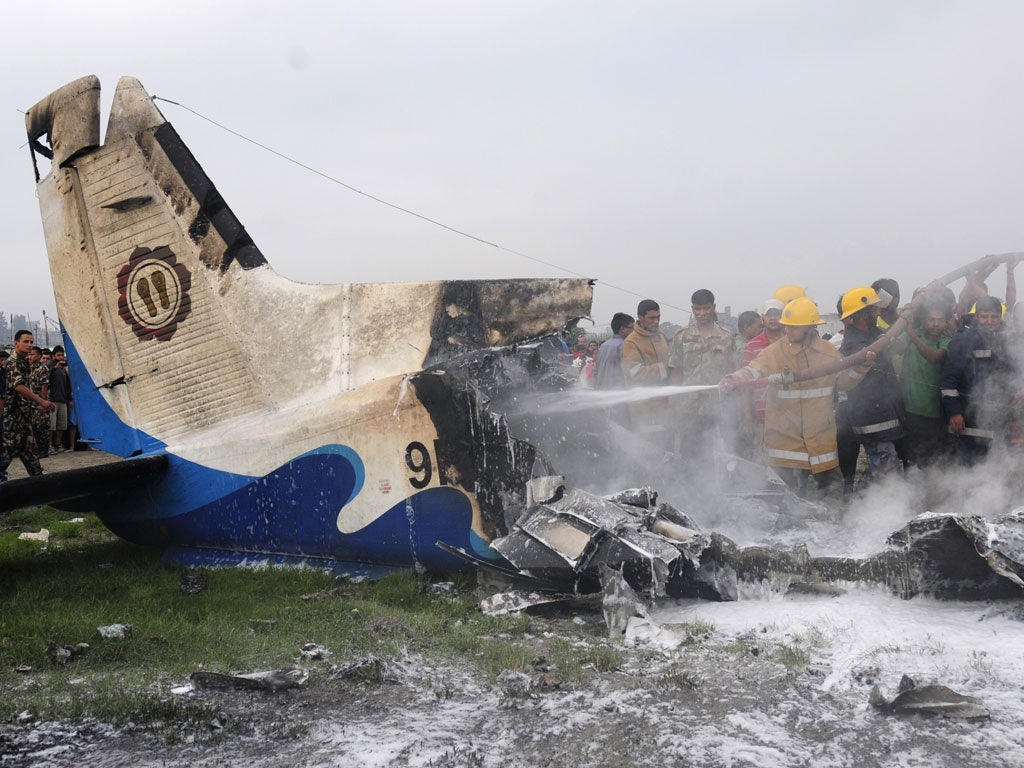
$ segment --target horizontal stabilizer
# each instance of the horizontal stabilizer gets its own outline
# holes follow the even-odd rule
[[[0,515],[22,508],[44,504],[54,504],[84,497],[94,494],[132,486],[161,474],[166,469],[167,457],[164,454],[104,464],[8,481],[0,485]]]

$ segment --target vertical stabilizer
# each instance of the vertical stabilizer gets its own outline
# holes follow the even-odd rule
[[[226,317],[220,305],[222,266],[230,247],[247,252],[249,263],[262,263],[240,225],[135,78],[124,78],[118,89],[105,143],[88,151],[80,147],[72,162],[56,164],[38,186],[59,314],[73,352],[71,369],[83,437],[98,441],[103,448],[125,456],[149,451],[189,431],[262,408],[265,403],[239,339],[239,331]],[[58,98],[70,85],[44,100],[29,113],[36,132],[54,136],[64,120]],[[226,243],[211,220],[220,218],[232,242]],[[81,111],[79,103],[70,103],[76,115]],[[88,122],[98,124],[98,110]],[[217,385],[209,386],[215,372]]]

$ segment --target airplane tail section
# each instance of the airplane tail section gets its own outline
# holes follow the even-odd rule
[[[238,328],[226,317],[218,300],[218,279],[233,261],[254,267],[266,262],[136,79],[123,78],[116,93],[104,144],[98,146],[98,81],[86,77],[56,92],[29,111],[26,121],[35,148],[43,132],[49,135],[53,167],[38,187],[59,314],[66,333],[75,398],[83,438],[96,440],[103,449],[124,456],[150,452],[186,431],[261,407],[265,400],[238,338]]]
[[[57,305],[66,338],[81,432],[105,450],[124,456],[144,454],[222,436],[224,431],[302,400],[320,402],[376,381],[421,370],[472,349],[505,344],[559,331],[589,313],[593,285],[587,280],[440,281],[419,283],[306,285],[278,277],[179,136],[135,78],[120,79],[103,141],[99,142],[99,84],[94,76],[73,82],[39,102],[26,115]],[[323,436],[303,434],[292,448],[296,456],[319,447]],[[52,160],[48,173],[40,173],[41,157]]]
[[[309,557],[398,566],[419,563],[451,566],[451,558],[433,545],[436,540],[481,552],[515,505],[517,491],[532,474],[534,451],[510,434],[502,417],[487,411],[475,377],[492,370],[494,382],[514,381],[544,367],[503,358],[519,342],[565,331],[591,312],[592,284],[587,279],[452,281],[374,284],[304,285],[277,275],[196,160],[135,78],[120,79],[105,132],[100,142],[99,82],[91,76],[71,83],[37,103],[26,115],[53,284],[71,372],[74,407],[82,437],[121,457],[166,455],[159,477],[132,489],[119,484],[104,498],[102,518],[112,530],[132,540],[162,544],[176,551],[205,549],[271,558]],[[360,253],[326,254],[337,264],[362,258]],[[526,344],[516,351],[538,351],[543,345]]]

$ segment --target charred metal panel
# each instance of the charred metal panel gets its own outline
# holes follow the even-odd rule
[[[519,528],[554,553],[562,557],[573,571],[579,571],[587,566],[600,538],[601,529],[580,520],[559,514],[545,507],[540,507],[525,515],[517,524]]]
[[[431,343],[422,366],[430,367],[481,347],[506,345],[568,329],[581,318],[589,315],[592,298],[592,283],[584,280],[504,280],[500,281],[450,281],[443,284],[430,329]]]
[[[678,559],[681,553],[679,546],[647,530],[637,530],[627,524],[616,528],[614,536],[615,543],[614,548],[609,548],[609,555],[604,560],[611,562],[620,562],[634,556],[638,555],[648,561],[659,561],[667,565]]]
[[[465,562],[474,566],[478,569],[478,576],[482,582],[488,582],[502,590],[508,589],[509,587],[554,592],[562,591],[562,584],[557,581],[553,582],[548,582],[529,573],[506,566],[495,560],[486,560],[439,540],[435,544],[440,549],[461,559]],[[563,563],[559,560],[558,567],[564,567]]]
[[[998,522],[972,516],[939,515],[926,514],[917,517],[904,528],[890,536],[888,542],[907,558],[916,579],[908,585],[908,597],[921,592],[945,598],[964,599],[983,599],[1018,596],[1022,594],[1020,574],[1024,572],[1024,516],[1010,515]]]
[[[631,587],[622,573],[606,566],[601,566],[599,575],[602,586],[602,612],[611,638],[620,638],[624,636],[629,620],[635,616],[646,616],[646,606],[639,596]]]
[[[199,205],[199,210],[189,229],[189,233],[198,243],[205,235],[208,222],[220,235],[226,246],[221,260],[217,267],[225,272],[234,261],[245,270],[265,265],[267,261],[190,151],[170,124],[165,123],[155,130],[155,138],[180,176],[182,181]]]
[[[506,535],[492,542],[491,547],[517,568],[534,576],[543,577],[549,572],[564,571],[567,560],[521,529],[517,528]]]
[[[902,715],[939,715],[944,717],[978,721],[990,719],[991,715],[983,701],[975,697],[963,695],[945,686],[936,684],[920,686],[909,676],[903,675],[899,685],[897,695],[890,701],[885,698],[877,685],[873,686],[869,699],[870,704],[881,711]]]
[[[602,498],[574,488],[566,489],[558,500],[543,505],[560,515],[584,521],[594,528],[602,528],[609,531],[615,531],[621,526],[636,522],[636,516],[627,508]]]
[[[99,125],[100,83],[96,76],[87,76],[72,82],[52,93],[28,110],[25,117],[27,134],[34,152],[51,159],[54,167],[62,167],[79,155],[99,146]],[[49,149],[38,140],[46,134],[49,141]],[[40,173],[36,165],[36,180],[40,180]]]
[[[562,278],[564,279],[479,281],[479,298],[481,310],[488,332],[487,342],[491,345],[509,344],[524,339],[535,338],[571,327],[579,319],[590,315],[594,281],[582,279]]]
[[[443,284],[430,331],[431,343],[424,364],[424,368],[486,345],[485,335],[486,331],[481,313],[479,295],[479,285],[472,281],[450,281]]]
[[[448,374],[418,374],[410,379],[417,397],[428,413],[437,431],[437,472],[448,482],[475,494],[483,517],[484,533],[488,539],[505,533],[524,508],[524,488],[533,471],[535,449],[530,444],[512,437],[503,418],[488,411],[472,387]]]
[[[572,594],[557,593],[531,592],[521,590],[511,590],[490,596],[481,601],[480,606],[483,613],[494,616],[499,616],[522,611],[536,606],[575,599]]]

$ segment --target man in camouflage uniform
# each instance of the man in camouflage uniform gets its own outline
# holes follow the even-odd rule
[[[3,412],[3,442],[0,454],[0,475],[4,474],[15,456],[21,459],[29,475],[34,476],[42,474],[32,427],[34,410],[49,412],[53,407],[52,403],[35,394],[30,388],[31,370],[28,357],[34,342],[32,334],[26,330],[19,330],[15,335],[15,349],[3,369],[7,389]]]
[[[686,385],[714,385],[731,372],[738,358],[739,350],[735,335],[717,323],[715,297],[710,290],[700,289],[691,296],[692,321],[688,327],[676,333],[672,340],[670,360],[673,370],[673,384]],[[727,450],[732,451],[735,443],[741,404],[735,395],[730,395],[728,400],[722,401],[717,390],[689,395],[682,399],[680,454],[690,458],[696,453],[706,457],[708,447],[718,444],[717,435],[720,431]]]
[[[37,346],[33,346],[28,357],[30,368],[30,380],[29,385],[32,392],[44,400],[48,399],[50,372],[46,364],[47,360],[43,350]],[[49,416],[47,412],[34,409],[32,420],[32,428],[39,458],[46,458],[49,454]]]
[[[3,437],[3,417],[4,402],[6,398],[7,387],[5,366],[10,356],[8,352],[4,351],[0,351],[0,453],[2,453]],[[5,482],[8,478],[6,470],[0,473],[0,482]]]

